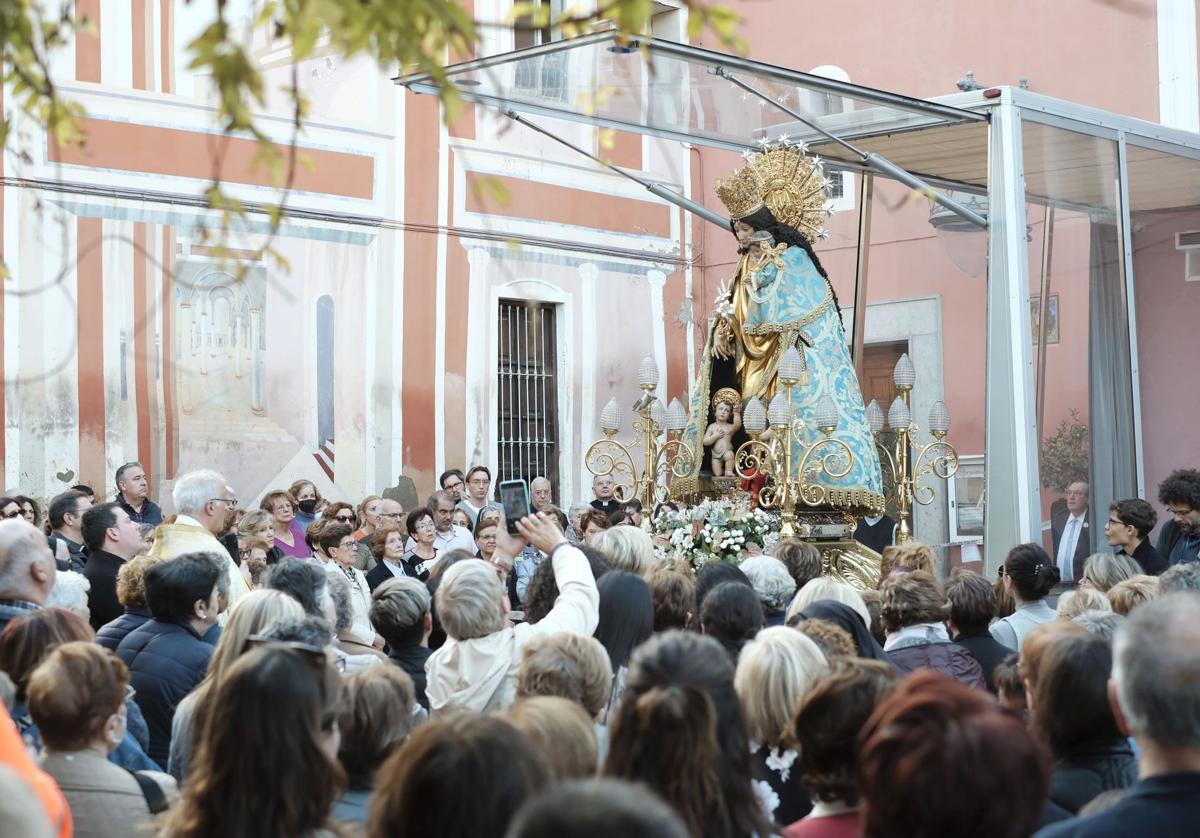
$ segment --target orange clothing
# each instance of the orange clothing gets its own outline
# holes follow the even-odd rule
[[[30,785],[39,800],[52,827],[60,838],[70,838],[73,834],[73,824],[70,811],[65,798],[55,781],[51,777],[36,766],[6,709],[0,704],[0,763],[11,768]]]

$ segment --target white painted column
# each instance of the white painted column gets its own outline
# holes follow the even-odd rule
[[[653,337],[654,355],[660,374],[660,384],[657,392],[665,403],[669,402],[667,395],[669,391],[668,371],[666,353],[664,310],[664,289],[667,275],[661,270],[651,270],[646,273],[650,292],[651,322],[651,333]]]
[[[496,462],[490,457],[497,426],[497,401],[489,371],[495,369],[497,353],[495,315],[490,302],[491,296],[488,289],[488,276],[491,254],[486,248],[475,246],[467,248],[469,262],[467,352],[465,383],[466,389],[466,415],[464,449],[460,463]]]
[[[194,408],[193,397],[193,379],[194,371],[193,360],[194,332],[195,326],[193,304],[185,302],[180,304],[178,327],[179,331],[177,339],[181,345],[180,361],[176,368],[177,379],[179,383],[181,408],[184,414],[191,414]]]
[[[244,375],[243,362],[246,348],[243,344],[243,319],[240,313],[234,319],[234,325],[232,331],[233,339],[230,340],[229,350],[232,354],[234,359],[234,373],[236,378],[240,378]]]
[[[582,366],[581,440],[590,441],[598,436],[596,394],[596,367],[597,351],[595,314],[597,301],[596,286],[599,270],[594,263],[581,263],[578,267],[581,285],[580,347],[578,357]],[[582,458],[584,446],[580,448],[576,484],[570,487],[571,497],[577,499],[585,497],[584,487],[578,484],[587,470]]]
[[[203,303],[199,313],[199,372],[201,376],[207,376],[208,372],[209,342],[212,331],[211,324],[212,315],[209,303]]]
[[[252,376],[252,401],[251,408],[254,413],[260,415],[264,414],[263,393],[263,360],[260,347],[262,327],[262,310],[258,308],[251,308],[250,312],[251,320]]]
[[[1157,0],[1157,26],[1160,122],[1165,125],[1193,132],[1200,131],[1200,84],[1198,80],[1196,10],[1195,0]]]

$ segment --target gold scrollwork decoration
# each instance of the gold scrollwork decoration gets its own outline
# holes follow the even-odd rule
[[[587,469],[595,476],[612,476],[617,484],[613,493],[619,501],[624,502],[632,497],[637,479],[634,461],[628,447],[616,440],[605,438],[593,442],[586,451],[584,458]]]
[[[921,448],[913,464],[914,485],[913,500],[922,505],[929,505],[935,497],[935,490],[927,485],[916,485],[919,478],[926,475],[933,475],[942,480],[947,480],[956,473],[959,463],[958,453],[951,445],[943,440],[936,440]]]

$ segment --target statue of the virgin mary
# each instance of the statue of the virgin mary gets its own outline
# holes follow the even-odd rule
[[[804,361],[804,372],[793,392],[792,406],[811,438],[795,441],[796,462],[803,452],[801,446],[817,439],[817,406],[827,395],[836,406],[840,422],[834,436],[850,448],[854,464],[844,476],[833,478],[820,472],[813,479],[827,487],[828,505],[859,515],[883,510],[879,461],[866,417],[861,392],[846,345],[846,340],[834,291],[808,237],[823,234],[827,183],[818,164],[795,146],[781,145],[748,156],[748,165],[716,184],[716,193],[731,214],[731,228],[739,243],[739,262],[728,293],[721,295],[703,352],[683,438],[700,457],[696,458],[690,474],[671,480],[670,495],[681,498],[700,491],[700,477],[712,474],[711,451],[703,448],[705,432],[717,421],[720,404],[738,397],[742,404],[756,396],[765,406],[776,393],[780,358],[789,347],[797,347]],[[731,443],[738,446],[748,438],[738,423]]]

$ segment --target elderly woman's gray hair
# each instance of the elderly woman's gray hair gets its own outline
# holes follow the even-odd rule
[[[334,605],[334,611],[336,618],[335,631],[340,634],[352,626],[354,616],[349,580],[340,572],[327,573],[327,586]]]
[[[381,584],[373,593],[369,617],[376,631],[392,646],[402,645],[407,640],[420,641],[423,631],[424,618],[430,611],[431,598],[425,584],[411,577],[396,577]]]
[[[88,601],[88,593],[91,587],[90,581],[83,574],[72,571],[58,571],[45,605],[46,608],[60,608],[72,611],[87,619],[89,614]]]
[[[1102,637],[1111,642],[1116,631],[1125,621],[1126,617],[1110,610],[1101,610],[1097,609],[1085,611],[1074,617],[1072,621],[1081,626],[1090,633]]]
[[[766,612],[781,612],[786,609],[796,590],[796,582],[782,561],[770,556],[763,555],[749,558],[743,561],[739,566],[750,582]]]
[[[871,615],[862,596],[847,583],[830,576],[823,576],[809,582],[797,592],[786,612],[786,617],[790,619],[813,603],[822,600],[832,600],[846,605],[854,610],[863,620],[866,626],[871,626]]]
[[[505,619],[501,603],[505,591],[494,567],[480,559],[459,561],[447,570],[438,587],[435,598],[437,615],[448,637],[460,641],[488,635],[501,629]]]
[[[613,570],[623,570],[644,577],[649,575],[655,564],[653,543],[648,533],[639,528],[629,525],[618,525],[597,533],[593,538],[593,547],[603,553]]]

